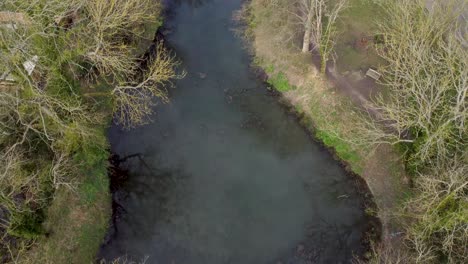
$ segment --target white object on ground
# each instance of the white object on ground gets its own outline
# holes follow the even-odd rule
[[[32,59],[25,62],[23,64],[24,69],[27,71],[28,75],[31,75],[34,70],[39,59],[37,55],[34,55]]]

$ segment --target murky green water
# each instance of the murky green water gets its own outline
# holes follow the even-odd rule
[[[294,117],[287,114],[249,67],[250,59],[241,42],[231,30],[235,25],[232,19],[233,12],[240,7],[242,0],[208,0],[204,1],[174,1],[173,13],[167,23],[172,32],[167,37],[168,44],[176,51],[189,75],[171,91],[171,104],[157,106],[157,113],[152,124],[125,132],[116,127],[111,128],[109,135],[113,151],[121,156],[140,152],[142,159],[130,159],[126,164],[132,175],[117,194],[123,209],[115,227],[115,232],[108,243],[103,245],[100,256],[109,260],[125,255],[134,260],[148,258],[146,263],[256,263],[345,263],[351,261],[353,253],[362,254],[361,240],[368,222],[363,211],[362,201],[349,177],[328,152],[312,141]]]

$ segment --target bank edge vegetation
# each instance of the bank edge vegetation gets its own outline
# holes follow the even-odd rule
[[[112,118],[124,127],[129,128],[148,122],[156,97],[166,101],[166,87],[172,79],[182,76],[175,71],[178,64],[173,55],[160,43],[156,43],[155,54],[143,60],[142,51],[137,48],[139,43],[143,41],[148,25],[160,24],[160,1],[146,0],[1,0],[0,5],[0,39],[0,121],[0,253],[2,262],[58,263],[91,263],[103,238],[108,220],[110,203],[107,175],[108,144],[105,135],[105,130]],[[67,216],[55,216],[57,223],[49,223],[47,230],[42,224],[53,219],[51,209],[56,204],[62,204],[58,211],[69,212]],[[79,225],[88,218],[99,217],[91,214],[104,214],[99,223],[89,219],[87,228]],[[70,234],[57,234],[59,225],[69,227]],[[53,236],[58,236],[56,243],[48,248],[44,246]],[[78,197],[63,202],[64,197]],[[68,253],[77,257],[64,258]],[[65,236],[77,236],[66,240]],[[93,241],[87,240],[87,236],[93,237]]]
[[[321,58],[321,73],[325,72],[327,63],[331,60],[334,46],[339,35],[337,24],[343,11],[352,4],[360,1],[378,5],[382,12],[374,18],[378,24],[378,29],[374,34],[375,50],[384,61],[379,70],[384,77],[380,81],[387,91],[386,96],[379,96],[367,105],[357,110],[360,114],[354,118],[353,128],[355,137],[340,138],[356,148],[376,147],[383,144],[390,145],[401,154],[408,174],[412,177],[413,184],[410,196],[399,211],[393,213],[404,229],[404,248],[383,248],[376,246],[374,257],[367,260],[373,263],[466,263],[468,259],[468,155],[467,151],[468,129],[467,123],[468,111],[467,91],[468,61],[466,42],[466,21],[459,18],[467,13],[467,2],[455,0],[439,1],[411,0],[295,0],[291,1],[271,0],[252,0],[245,8],[244,13],[249,27],[247,31],[249,37],[256,38],[261,31],[263,38],[267,38],[278,54],[282,52],[297,53],[318,53]],[[322,113],[326,123],[336,120]],[[271,73],[271,67],[267,63],[266,70]],[[257,58],[260,62],[266,58]]]

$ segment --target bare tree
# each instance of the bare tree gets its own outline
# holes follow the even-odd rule
[[[410,218],[407,228],[407,241],[415,253],[413,263],[435,263],[442,255],[450,263],[466,263],[468,243],[468,229],[466,217],[468,181],[467,174],[468,107],[468,54],[457,34],[461,31],[460,16],[466,11],[467,3],[459,0],[435,1],[429,10],[424,0],[396,0],[384,2],[386,20],[379,26],[383,44],[377,47],[379,55],[388,63],[380,69],[383,75],[383,83],[389,91],[386,97],[380,97],[369,106],[377,111],[377,121],[372,118],[363,118],[355,124],[363,124],[361,135],[370,142],[378,144],[395,144],[404,143],[408,148],[406,160],[408,166],[414,174],[414,195],[408,202],[404,214]]]
[[[465,151],[468,129],[467,125],[468,111],[467,95],[468,87],[468,53],[458,40],[455,33],[459,30],[458,18],[459,10],[463,10],[464,6],[449,5],[449,2],[435,4],[430,13],[425,9],[425,1],[396,0],[390,1],[386,4],[388,18],[381,28],[384,44],[378,48],[379,54],[387,61],[387,65],[381,68],[384,77],[382,82],[390,92],[386,98],[380,97],[370,106],[378,111],[378,117],[382,122],[376,123],[367,119],[363,135],[368,135],[370,140],[379,143],[387,143],[396,144],[400,142],[412,143],[414,147],[413,161],[422,165],[451,159],[454,154]]]
[[[83,7],[85,15],[86,30],[82,31],[80,35],[87,39],[85,49],[87,50],[84,55],[97,69],[99,74],[108,76],[112,75],[113,78],[127,78],[134,73],[137,63],[135,59],[135,45],[130,40],[134,40],[140,38],[144,29],[143,25],[151,23],[158,14],[159,10],[159,3],[151,0],[92,0],[84,2]]]
[[[318,51],[322,58],[322,73],[325,69],[327,60],[328,60],[335,44],[335,40],[337,33],[336,23],[341,13],[347,6],[348,0],[340,0],[335,2],[328,0],[298,0],[298,9],[294,13],[298,18],[302,26],[304,31],[302,48],[302,52],[305,53],[309,52],[311,43],[312,43],[314,49]]]
[[[466,217],[467,213],[468,195],[468,180],[465,178],[468,173],[468,166],[466,163],[466,157],[456,156],[451,161],[441,164],[431,172],[420,176],[415,186],[417,195],[411,198],[406,204],[407,214],[411,219],[413,224],[408,227],[407,239],[411,244],[415,251],[415,258],[417,263],[429,263],[438,259],[438,255],[441,251],[449,261],[446,263],[464,263],[468,252],[468,227]]]
[[[142,80],[138,79],[125,82],[114,87],[112,91],[112,96],[114,100],[114,109],[116,121],[125,127],[128,128],[147,123],[148,117],[153,113],[154,99],[158,98],[164,102],[168,100],[167,94],[165,86],[173,84],[171,82],[172,79],[184,78],[185,73],[178,74],[176,69],[179,64],[174,55],[165,49],[162,43],[157,43],[155,58],[150,58],[149,65],[149,69],[144,72]]]
[[[176,72],[176,68],[179,64],[171,53],[163,47],[163,43],[157,43],[156,53],[155,57],[150,59],[148,69],[143,72],[139,68],[140,61],[135,58],[136,51],[131,40],[135,40],[141,38],[143,28],[142,26],[153,21],[159,10],[158,4],[151,0],[92,0],[85,3],[84,8],[88,24],[84,34],[94,36],[87,43],[85,57],[97,71],[94,73],[100,76],[109,76],[112,83],[113,88],[110,92],[105,94],[113,98],[116,121],[127,128],[146,123],[151,113],[156,97],[163,101],[168,100],[164,84],[170,84],[171,79],[183,77]]]

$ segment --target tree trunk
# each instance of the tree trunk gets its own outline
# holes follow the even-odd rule
[[[322,57],[321,60],[321,72],[322,74],[326,74],[327,59],[324,57]]]
[[[320,50],[321,64],[321,72],[322,74],[326,74],[326,70],[327,64],[329,57],[329,51],[326,46],[322,46],[322,49]],[[324,45],[328,45],[328,43],[323,43]]]
[[[305,53],[309,52],[310,48],[311,32],[311,27],[309,26],[307,27],[306,28],[306,32],[305,30],[303,42],[302,52]]]
[[[311,7],[308,13],[307,20],[305,26],[305,31],[304,35],[303,42],[302,52],[305,53],[309,52],[310,48],[311,35],[312,31],[312,22],[313,16],[312,9]]]

